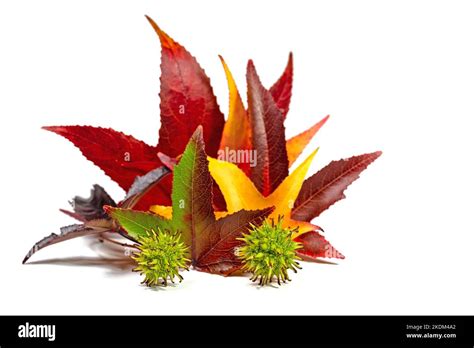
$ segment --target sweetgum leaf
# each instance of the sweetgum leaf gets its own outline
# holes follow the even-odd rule
[[[227,209],[228,213],[234,213],[242,209],[261,209],[272,206],[274,210],[268,218],[276,220],[283,216],[282,227],[299,230],[295,235],[318,229],[318,227],[308,222],[291,219],[291,210],[300,190],[307,172],[317,151],[316,150],[302,163],[280,184],[276,190],[266,197],[261,194],[242,170],[232,163],[209,158],[209,170],[212,176],[219,186],[227,203]],[[155,212],[161,210],[161,208],[154,207]]]
[[[336,249],[319,233],[315,231],[311,231],[303,234],[295,238],[294,240],[302,244],[302,248],[297,250],[297,254],[304,259],[308,260],[315,260],[319,258],[335,258],[344,259],[345,257]]]
[[[249,106],[250,122],[252,135],[251,137],[253,149],[257,152],[257,162],[255,166],[251,168],[251,178],[257,189],[266,197],[277,188],[288,175],[289,162],[286,149],[285,130],[283,123],[283,116],[280,110],[275,103],[269,91],[264,88],[258,76],[252,61],[249,61],[247,68],[248,102]]]
[[[189,139],[198,125],[202,125],[206,132],[204,140],[206,144],[208,153],[212,156],[216,156],[219,146],[224,125],[224,117],[219,108],[209,78],[193,56],[182,46],[163,31],[159,27],[152,19],[147,16],[148,20],[159,37],[162,49],[161,68],[162,73],[160,78],[161,88],[160,93],[161,127],[159,131],[159,137],[158,150],[172,157],[177,157],[182,153]]]
[[[344,191],[350,184],[358,178],[360,173],[367,168],[367,166],[379,157],[383,153],[380,151],[356,156],[350,158],[332,162],[312,176],[306,179],[295,202],[292,212],[292,218],[298,220],[309,221],[318,216],[336,202],[345,198]]]
[[[283,118],[285,118],[288,112],[291,99],[292,92],[293,76],[293,56],[290,52],[287,65],[282,75],[281,76],[270,89],[270,92],[276,104],[282,113]]]
[[[258,225],[270,214],[273,208],[269,207],[253,211],[240,211],[216,220],[212,204],[212,181],[208,167],[208,162],[203,139],[202,127],[198,127],[189,142],[178,164],[174,167],[173,178],[172,209],[172,216],[170,220],[155,214],[112,208],[107,208],[109,213],[132,238],[151,230],[159,228],[181,233],[183,241],[190,247],[192,264],[198,270],[226,275],[231,273],[240,266],[240,262],[233,250],[242,242],[235,240],[247,231],[251,224]]]
[[[30,259],[33,254],[46,247],[68,240],[89,235],[98,234],[110,231],[112,226],[107,220],[103,220],[95,224],[94,221],[88,223],[82,224],[76,224],[68,226],[62,227],[60,230],[60,234],[53,233],[37,242],[28,252],[22,262],[24,264]]]
[[[114,130],[109,128],[105,128],[86,126],[53,126],[42,128],[60,135],[72,142],[82,153],[87,158],[99,167],[125,190],[131,186],[137,176],[143,175],[160,165],[156,149],[133,137]]]

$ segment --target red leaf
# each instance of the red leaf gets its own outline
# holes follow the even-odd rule
[[[152,205],[158,205],[171,206],[171,190],[173,177],[173,173],[169,173],[169,174],[165,176],[156,183],[137,201],[133,207],[134,210],[148,211]]]
[[[293,56],[290,52],[287,65],[283,73],[277,82],[270,88],[270,92],[278,107],[281,111],[284,119],[288,112],[291,99],[292,92],[293,76]]]
[[[181,46],[175,42],[154,23],[151,19],[147,17],[160,38],[162,49],[161,70],[162,68],[160,98],[161,118],[160,139],[158,147],[152,147],[128,135],[109,129],[85,126],[43,127],[46,129],[61,135],[68,139],[76,145],[86,157],[99,167],[125,190],[129,189],[137,176],[144,175],[162,164],[156,153],[161,151],[172,157],[176,157],[180,155],[197,125],[202,124],[206,132],[205,142],[208,148],[209,155],[216,156],[221,138],[224,121],[223,115],[220,111],[209,80],[194,58]],[[171,189],[164,180],[160,188],[153,189],[160,194],[169,194]],[[168,202],[165,196],[164,200],[153,201],[152,205]],[[145,199],[143,203],[150,201]]]
[[[62,136],[69,140],[77,147],[87,159],[91,161],[99,167],[125,190],[127,190],[133,182],[136,176],[145,174],[151,170],[161,165],[157,155],[156,149],[133,137],[109,128],[105,128],[86,126],[52,126],[42,128]]]
[[[379,151],[373,153],[356,156],[350,158],[332,162],[328,165],[312,176],[305,180],[292,210],[292,218],[296,220],[309,221],[318,216],[333,204],[338,201],[345,198],[344,191],[350,184],[358,178],[360,173],[367,168],[367,166],[380,156],[383,152]]]
[[[315,231],[311,231],[303,234],[294,239],[296,242],[300,242],[303,247],[299,249],[297,253],[300,257],[314,260],[321,257],[328,258],[333,258],[344,259],[345,257],[328,242],[322,235]]]
[[[159,139],[158,150],[173,158],[181,155],[189,139],[198,125],[202,125],[204,130],[204,140],[206,144],[208,154],[215,157],[219,147],[224,124],[224,117],[219,108],[208,77],[192,55],[182,46],[162,31],[152,19],[147,17],[160,39],[162,49],[161,68],[162,73],[160,78],[161,88],[160,93],[161,127],[159,131]]]
[[[247,70],[248,97],[251,131],[252,129],[252,137],[251,137],[253,148],[257,153],[257,162],[255,166],[251,168],[251,178],[258,190],[265,196],[267,196],[276,189],[279,185],[288,175],[288,169],[289,165],[286,148],[285,133],[282,114],[276,105],[269,91],[264,88],[256,72],[253,62],[249,60]]]

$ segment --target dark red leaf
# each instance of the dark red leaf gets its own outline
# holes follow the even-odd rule
[[[311,231],[303,234],[294,239],[296,242],[300,242],[302,244],[302,248],[298,250],[297,254],[301,257],[305,259],[310,259],[314,260],[318,258],[333,258],[344,259],[345,257],[328,242],[322,235],[315,231]]]
[[[292,218],[296,220],[309,221],[318,216],[336,202],[345,198],[344,191],[350,184],[358,178],[360,173],[367,168],[367,166],[380,156],[383,152],[379,151],[332,162],[328,165],[312,176],[305,180],[292,210]]]
[[[290,52],[287,65],[284,72],[279,79],[270,89],[270,92],[277,105],[281,111],[284,119],[288,112],[291,99],[292,92],[293,76],[293,56]]]
[[[286,147],[285,132],[282,113],[276,105],[269,91],[264,88],[258,76],[252,61],[249,61],[247,69],[248,101],[249,106],[250,122],[252,133],[251,139],[253,148],[257,154],[257,162],[255,166],[251,168],[251,178],[257,189],[266,197],[273,192],[288,175],[288,170],[289,164]]]
[[[24,264],[30,259],[33,254],[46,247],[68,240],[89,235],[98,234],[106,232],[111,232],[112,227],[111,220],[102,219],[100,220],[93,220],[84,224],[76,224],[62,227],[60,230],[60,234],[53,233],[37,242],[29,251],[25,257],[22,262]]]
[[[159,139],[158,150],[171,157],[176,157],[182,154],[189,139],[198,125],[202,125],[204,130],[204,141],[209,155],[215,157],[218,151],[224,124],[224,117],[219,108],[208,77],[193,56],[182,46],[161,30],[151,18],[147,17],[160,39],[162,49],[161,68],[162,73],[160,78],[161,86],[160,94],[161,126],[159,133]]]

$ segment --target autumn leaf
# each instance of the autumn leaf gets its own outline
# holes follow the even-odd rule
[[[87,158],[99,167],[125,190],[127,190],[133,182],[136,176],[145,174],[149,171],[159,166],[160,163],[156,155],[156,149],[133,137],[114,130],[109,128],[105,128],[86,126],[51,126],[42,128],[55,133],[64,137],[73,143],[82,153]]]
[[[147,17],[160,38],[162,49],[161,70],[162,68],[160,97],[161,121],[160,136],[158,146],[150,146],[130,135],[126,135],[113,129],[87,126],[52,126],[43,128],[60,135],[72,142],[82,153],[85,157],[99,167],[126,191],[134,181],[135,177],[144,175],[148,172],[162,165],[156,153],[160,151],[172,157],[180,155],[186,146],[187,142],[197,125],[202,124],[206,134],[205,141],[209,153],[215,156],[219,147],[224,123],[224,119],[212,90],[209,79],[196,61],[185,48],[178,44],[159,28],[151,19]],[[157,193],[170,194],[170,187],[164,186]],[[160,202],[166,204],[167,200]]]
[[[207,152],[213,156],[217,155],[224,125],[224,117],[220,110],[208,77],[193,56],[182,46],[165,33],[151,18],[147,16],[148,20],[159,37],[162,49],[161,69],[162,73],[160,79],[161,86],[160,95],[161,127],[159,133],[158,150],[172,157],[177,157],[182,153],[189,139],[198,125],[202,125],[205,131],[204,138]]]
[[[309,260],[315,260],[319,258],[335,258],[344,259],[345,257],[326,240],[321,234],[316,231],[312,231],[303,234],[295,238],[294,240],[302,244],[302,249],[297,250],[297,254],[304,259]]]
[[[193,267],[202,271],[227,275],[240,267],[241,263],[234,253],[234,249],[242,243],[237,238],[247,231],[251,224],[259,225],[274,209],[268,206],[258,210],[249,211],[241,210],[217,220],[212,207],[212,179],[209,172],[207,156],[205,152],[202,132],[202,128],[198,127],[188,144],[179,162],[174,168],[171,220],[155,214],[112,208],[108,209],[112,217],[117,220],[126,231],[135,237],[152,227],[180,232],[185,243],[190,247]]]
[[[229,68],[223,58],[219,56],[225,72],[228,84],[229,94],[229,111],[227,120],[224,127],[220,147],[220,152],[224,152],[228,150],[239,151],[239,150],[249,152],[252,148],[250,122],[248,114],[243,103],[232,74]],[[248,175],[250,174],[250,165],[248,161],[238,162],[238,166]]]
[[[253,62],[249,61],[247,68],[248,97],[252,146],[257,155],[256,165],[251,167],[251,179],[257,189],[266,197],[277,188],[288,175],[288,170],[289,164],[286,150],[285,133],[283,122],[283,116],[275,102],[269,91],[264,88],[256,72]]]
[[[288,228],[293,228],[298,227],[298,233],[294,236],[319,228],[307,222],[298,221],[291,219],[291,210],[300,190],[305,177],[313,158],[318,150],[316,150],[278,186],[276,190],[266,197],[259,192],[251,181],[236,165],[232,163],[209,158],[209,169],[212,176],[219,186],[226,201],[228,213],[232,213],[244,209],[262,209],[273,205],[275,209],[269,218],[277,219],[280,215],[284,217],[283,223],[283,227]]]
[[[282,75],[269,90],[276,104],[280,110],[285,119],[288,112],[292,93],[293,75],[293,56],[290,52],[287,65]]]
[[[324,124],[325,124],[329,117],[329,115],[324,118],[305,131],[287,140],[286,145],[287,152],[289,164],[290,167],[297,159],[314,136]]]
[[[110,225],[104,220],[92,220],[82,224],[75,224],[67,226],[62,227],[59,234],[53,233],[45,237],[36,243],[32,247],[24,258],[22,262],[23,264],[27,262],[35,253],[42,249],[52,245],[72,239],[86,236],[102,234],[102,233],[110,231]]]
[[[156,185],[171,172],[165,167],[159,167],[142,176],[137,177],[134,181],[124,200],[116,204],[107,192],[100,185],[94,185],[89,198],[84,198],[76,196],[71,200],[72,212],[61,209],[62,212],[82,222],[82,224],[76,224],[62,227],[59,234],[53,233],[43,238],[33,245],[23,261],[23,264],[38,251],[49,246],[73,239],[90,235],[94,235],[98,236],[106,232],[115,233],[121,232],[107,214],[104,208],[109,208],[117,207],[130,209],[135,207],[154,185]]]
[[[332,162],[328,165],[312,176],[305,180],[292,211],[292,218],[304,221],[309,221],[318,216],[336,202],[345,198],[344,191],[350,184],[358,178],[360,173],[367,168],[367,166],[379,157],[383,153],[380,151],[376,152],[357,156]]]

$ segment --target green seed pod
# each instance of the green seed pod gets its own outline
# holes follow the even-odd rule
[[[180,269],[189,270],[188,266],[190,261],[186,256],[188,255],[188,248],[181,240],[179,233],[162,232],[159,228],[158,231],[148,231],[146,237],[139,237],[137,246],[139,251],[133,254],[132,258],[137,262],[137,266],[134,270],[145,276],[143,283],[149,286],[168,285],[168,278],[173,284],[176,277],[180,282],[184,279],[179,273]]]
[[[292,270],[296,273],[301,268],[297,260],[301,260],[296,254],[296,250],[301,248],[301,244],[292,240],[292,235],[295,230],[282,228],[282,217],[279,217],[277,222],[265,220],[261,226],[252,226],[248,234],[244,234],[239,240],[243,241],[244,245],[237,250],[237,254],[243,263],[243,271],[251,272],[253,274],[251,278],[254,282],[258,280],[260,285],[265,285],[270,284],[274,278],[280,286],[282,282],[290,281],[288,274],[288,269]]]

